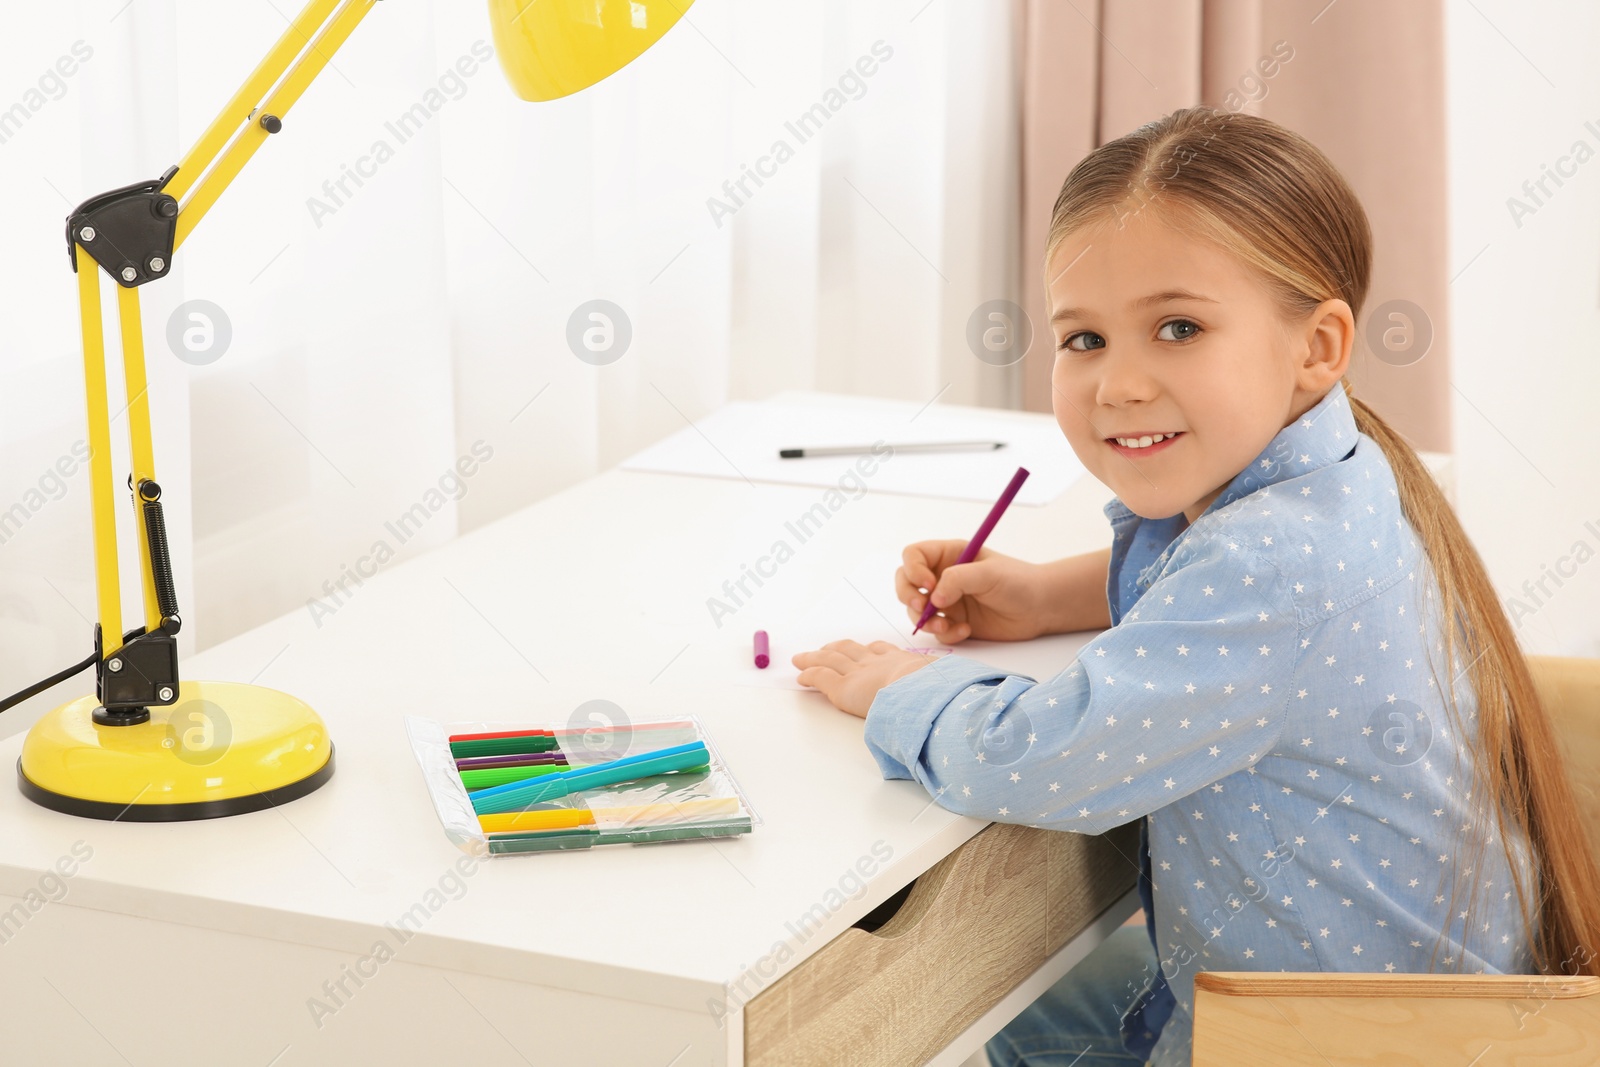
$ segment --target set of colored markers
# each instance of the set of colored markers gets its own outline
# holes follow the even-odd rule
[[[453,770],[455,797],[464,787],[477,833],[494,853],[587,848],[597,844],[657,842],[736,835],[751,830],[751,813],[693,719],[582,729],[543,727],[455,732],[448,734],[447,763]],[[448,830],[452,821],[432,780],[430,787]],[[426,773],[431,763],[420,746],[417,752]]]

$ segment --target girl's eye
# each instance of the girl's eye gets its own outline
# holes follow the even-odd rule
[[[1199,327],[1191,321],[1179,319],[1163,324],[1158,331],[1158,338],[1165,340],[1178,341],[1187,340],[1199,332]],[[1184,334],[1180,336],[1163,336],[1162,331],[1166,331],[1170,327],[1188,327],[1190,332]]]
[[[1068,335],[1058,347],[1058,351],[1069,349],[1077,351],[1085,351],[1089,349],[1077,346],[1073,342],[1080,338],[1093,338],[1096,343],[1087,347],[1100,348],[1105,346],[1104,338],[1092,332],[1086,331]]]

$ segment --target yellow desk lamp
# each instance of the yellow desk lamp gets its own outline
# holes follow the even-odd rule
[[[90,658],[1,702],[0,712],[94,666],[97,691],[47,713],[27,734],[18,766],[19,789],[46,808],[81,816],[121,821],[177,821],[234,815],[280,804],[312,792],[332,777],[334,748],[319,714],[293,696],[249,684],[180,680],[176,644],[180,620],[153,456],[138,287],[169,275],[173,255],[264,141],[282,129],[284,116],[379,0],[311,0],[181,162],[156,180],[126,186],[87,200],[67,218],[69,253],[78,278],[86,384],[98,621]],[[488,0],[493,36],[504,72],[519,97],[535,102],[571,95],[606,78],[642,54],[676,22],[693,0]],[[128,481],[136,511],[145,626],[123,632],[100,285],[95,263],[116,282],[133,469]]]

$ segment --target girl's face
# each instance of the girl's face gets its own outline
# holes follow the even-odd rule
[[[1047,275],[1055,354],[1052,395],[1055,417],[1080,460],[1135,513],[1154,520],[1182,512],[1191,524],[1284,427],[1317,403],[1345,372],[1354,331],[1353,316],[1344,300],[1326,300],[1302,322],[1285,324],[1275,302],[1254,273],[1217,246],[1187,237],[1148,211],[1066,237],[1052,256]],[[1111,439],[1177,433],[1154,447],[1131,448]]]

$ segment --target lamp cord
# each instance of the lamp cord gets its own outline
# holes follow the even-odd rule
[[[94,665],[98,658],[98,653],[92,653],[81,662],[0,701],[0,712],[4,712],[30,698],[49,689],[74,676]]]

